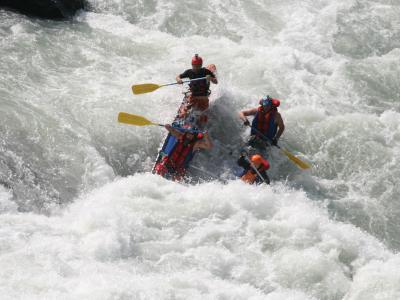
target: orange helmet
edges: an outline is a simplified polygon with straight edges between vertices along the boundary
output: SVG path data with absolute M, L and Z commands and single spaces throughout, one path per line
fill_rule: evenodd
M 257 164 L 260 165 L 262 164 L 266 169 L 269 169 L 269 162 L 260 155 L 258 154 L 256 154 L 252 156 L 251 159 L 252 162 Z

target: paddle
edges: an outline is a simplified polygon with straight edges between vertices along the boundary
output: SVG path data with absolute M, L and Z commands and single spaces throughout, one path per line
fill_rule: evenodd
M 118 115 L 118 122 L 133 125 L 140 126 L 144 126 L 151 125 L 160 126 L 165 127 L 163 126 L 165 125 L 161 124 L 154 123 L 142 116 L 136 115 L 131 114 L 123 112 L 120 112 Z
M 130 125 L 141 126 L 153 125 L 158 126 L 164 127 L 166 126 L 162 124 L 154 123 L 146 118 L 142 116 L 127 113 L 123 112 L 118 113 L 118 122 L 128 124 Z M 189 132 L 194 134 L 203 133 L 203 134 L 206 132 L 199 130 L 194 130 L 187 128 L 175 127 L 177 126 L 171 126 L 175 129 L 182 132 Z
M 132 90 L 134 94 L 140 94 L 152 92 L 162 87 L 167 86 L 180 84 L 176 82 L 174 83 L 172 83 L 161 85 L 151 83 L 135 85 L 132 85 Z M 205 77 L 201 77 L 203 78 L 198 78 L 190 80 L 184 81 L 182 82 L 184 83 L 193 82 L 191 81 L 203 80 L 207 78 Z
M 268 184 L 269 184 L 269 182 L 267 183 L 266 179 L 264 178 L 253 163 L 247 156 L 246 154 L 245 158 L 246 160 L 250 165 L 251 167 L 263 181 L 264 182 Z
M 286 149 L 284 148 L 282 148 L 278 145 L 273 145 L 275 146 L 283 153 L 294 163 L 303 170 L 311 168 L 311 165 L 306 162 L 302 161 L 302 160 L 291 153 Z M 272 141 L 268 138 L 258 130 L 255 128 L 253 128 L 257 133 L 266 139 L 271 142 Z M 246 126 L 250 126 L 251 128 L 251 124 Z

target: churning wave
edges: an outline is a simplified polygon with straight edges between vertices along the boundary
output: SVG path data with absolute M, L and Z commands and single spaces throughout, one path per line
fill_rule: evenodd
M 0 273 L 4 298 L 41 299 L 201 299 L 397 299 L 400 295 L 399 283 L 400 211 L 398 182 L 400 175 L 399 60 L 400 6 L 392 1 L 228 1 L 93 1 L 90 12 L 83 12 L 72 21 L 56 22 L 30 19 L 10 12 L 0 11 L 0 120 L 0 220 L 1 224 Z M 220 83 L 213 88 L 209 125 L 215 148 L 197 156 L 190 174 L 197 184 L 179 184 L 148 174 L 165 133 L 161 128 L 128 126 L 116 123 L 116 115 L 121 111 L 135 113 L 161 123 L 171 122 L 182 97 L 181 88 L 169 87 L 139 97 L 131 94 L 130 85 L 144 82 L 167 83 L 188 66 L 193 53 L 200 53 L 207 63 L 216 63 Z M 234 179 L 235 153 L 248 133 L 241 125 L 237 116 L 239 110 L 255 106 L 258 98 L 266 93 L 281 99 L 281 112 L 287 128 L 280 143 L 313 165 L 312 171 L 301 172 L 277 152 L 272 152 L 271 186 L 248 186 Z

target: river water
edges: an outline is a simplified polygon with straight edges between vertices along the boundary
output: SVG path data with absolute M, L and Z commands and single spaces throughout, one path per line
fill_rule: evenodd
M 400 299 L 400 39 L 400 2 L 393 0 L 286 0 L 172 1 L 158 0 L 118 1 L 90 0 L 90 11 L 78 14 L 73 20 L 60 22 L 33 19 L 0 9 L 0 290 L 2 299 L 344 299 Z M 175 86 L 162 88 L 152 93 L 134 96 L 130 88 L 133 83 L 151 82 L 159 84 L 173 82 L 176 75 L 190 67 L 190 58 L 198 52 L 207 64 L 217 64 L 219 84 L 212 86 L 209 128 L 215 147 L 196 156 L 191 171 L 194 185 L 171 182 L 149 173 L 165 132 L 162 128 L 129 126 L 117 123 L 117 114 L 121 111 L 142 115 L 155 122 L 166 123 L 171 121 L 181 101 L 183 88 Z M 227 152 L 239 148 L 248 133 L 237 117 L 237 111 L 256 106 L 259 98 L 266 94 L 279 98 L 286 129 L 280 144 L 314 166 L 310 171 L 301 171 L 276 150 L 271 153 L 271 186 L 249 186 L 233 178 L 236 158 Z

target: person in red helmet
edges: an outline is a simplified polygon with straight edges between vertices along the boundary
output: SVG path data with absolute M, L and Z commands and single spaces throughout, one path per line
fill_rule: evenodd
M 261 149 L 265 148 L 265 142 L 271 143 L 273 145 L 277 145 L 279 139 L 284 131 L 285 127 L 283 120 L 277 109 L 281 103 L 278 99 L 274 99 L 269 96 L 267 96 L 260 99 L 259 106 L 248 110 L 244 110 L 239 113 L 240 118 L 245 126 L 250 126 L 250 121 L 246 118 L 249 116 L 254 116 L 251 125 L 251 136 L 248 143 L 250 146 Z
M 202 111 L 206 110 L 209 106 L 209 101 L 208 97 L 210 93 L 209 86 L 210 88 L 210 82 L 217 85 L 218 81 L 213 72 L 206 68 L 202 67 L 203 61 L 201 57 L 197 53 L 192 59 L 192 68 L 185 71 L 181 74 L 176 77 L 177 83 L 181 84 L 183 83 L 182 79 L 187 78 L 192 79 L 190 80 L 205 77 L 207 79 L 194 81 L 189 84 L 191 95 L 189 101 L 191 105 L 197 109 Z
M 266 172 L 270 167 L 268 160 L 264 159 L 260 154 L 254 154 L 249 158 L 246 154 L 242 154 L 237 163 L 244 169 L 240 177 L 243 181 L 250 184 L 255 184 L 253 183 L 259 184 L 263 183 L 270 184 L 270 180 Z

